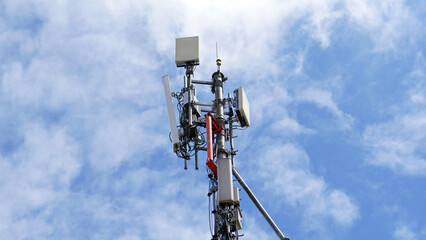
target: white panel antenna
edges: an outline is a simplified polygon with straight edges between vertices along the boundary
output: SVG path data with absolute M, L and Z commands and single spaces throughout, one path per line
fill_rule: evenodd
M 234 225 L 237 230 L 241 230 L 242 228 L 242 217 L 241 210 L 237 207 L 234 212 L 231 222 L 231 225 Z M 234 186 L 233 188 L 234 196 L 234 204 L 237 206 L 239 206 L 239 191 L 238 187 Z
M 249 127 L 250 125 L 250 118 L 249 103 L 247 98 L 243 87 L 239 87 L 239 88 L 234 91 L 234 92 L 236 96 L 236 102 L 237 108 L 236 110 L 238 119 L 241 125 L 241 127 Z
M 175 54 L 176 59 L 175 60 L 177 67 L 184 67 L 192 65 L 199 65 L 199 38 L 200 37 L 196 36 L 195 37 L 177 38 L 176 41 L 176 56 Z
M 232 178 L 232 165 L 231 160 L 228 156 L 223 158 L 218 158 L 217 160 L 218 176 L 218 197 L 219 203 L 233 203 L 234 201 L 233 183 Z
M 166 75 L 162 77 L 162 79 L 164 90 L 165 95 L 168 114 L 171 133 L 171 137 L 173 144 L 173 151 L 176 153 L 180 151 L 180 142 L 178 138 L 177 126 L 176 121 L 173 105 L 171 91 L 169 79 L 169 75 Z

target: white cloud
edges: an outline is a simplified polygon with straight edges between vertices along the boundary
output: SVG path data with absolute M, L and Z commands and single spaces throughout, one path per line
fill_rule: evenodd
M 224 71 L 235 75 L 242 73 L 241 84 L 249 83 L 251 89 L 262 89 L 263 82 L 284 81 L 286 67 L 283 58 L 278 56 L 285 45 L 290 29 L 301 24 L 306 33 L 325 48 L 332 43 L 333 28 L 337 20 L 347 17 L 340 1 L 331 0 L 317 1 L 176 1 L 59 1 L 55 2 L 39 0 L 30 3 L 26 1 L 3 1 L 4 13 L 0 20 L 1 103 L 12 108 L 9 118 L 17 121 L 17 129 L 23 133 L 24 141 L 11 156 L 0 160 L 2 184 L 0 190 L 1 235 L 9 239 L 55 239 L 63 233 L 73 240 L 73 234 L 82 234 L 82 238 L 103 239 L 122 222 L 129 224 L 128 229 L 120 229 L 119 239 L 139 239 L 140 235 L 153 239 L 195 239 L 209 234 L 206 225 L 207 213 L 204 186 L 192 182 L 201 179 L 185 178 L 179 174 L 153 170 L 143 164 L 159 168 L 151 154 L 159 154 L 171 147 L 167 143 L 167 126 L 160 80 L 163 74 L 173 69 L 174 37 L 200 34 L 202 62 L 214 61 L 215 40 L 219 42 L 219 54 L 224 60 Z M 276 194 L 295 206 L 303 206 L 306 222 L 318 224 L 321 219 L 330 219 L 341 225 L 350 226 L 358 215 L 357 208 L 343 191 L 331 189 L 321 178 L 309 172 L 309 160 L 300 149 L 287 145 L 276 152 L 271 151 L 269 157 L 279 157 L 284 154 L 295 154 L 285 163 L 289 168 L 272 169 L 272 174 L 267 176 L 280 190 Z M 369 23 L 366 28 L 378 44 L 384 42 L 384 47 L 394 47 L 401 37 L 393 35 L 412 20 L 401 2 L 383 7 L 365 2 L 361 7 L 348 4 L 351 8 L 360 8 L 357 14 L 349 15 L 358 24 Z M 277 128 L 288 130 L 289 136 L 314 132 L 303 126 L 285 109 L 286 101 L 293 101 L 280 82 L 271 90 L 262 90 L 251 106 L 260 111 L 252 119 L 265 124 L 268 117 L 276 115 L 282 117 L 276 124 Z M 352 126 L 352 118 L 341 111 L 330 93 L 321 90 L 309 89 L 302 93 L 301 101 L 308 101 L 329 110 L 346 129 Z M 247 216 L 247 239 L 264 239 L 271 236 L 255 228 L 256 223 Z M 43 111 L 60 113 L 59 119 L 51 120 Z M 116 172 L 125 164 L 140 171 Z M 300 74 L 303 70 L 303 57 L 299 56 L 296 72 Z M 208 76 L 213 69 L 200 66 L 200 75 Z M 383 11 L 388 18 L 397 13 L 390 23 L 380 19 Z M 365 9 L 375 14 L 371 19 L 364 15 L 358 15 Z M 94 224 L 94 228 L 87 230 L 84 223 Z M 282 104 L 277 108 L 267 108 L 275 103 Z M 192 202 L 186 201 L 192 196 L 199 196 Z M 385 29 L 376 36 L 374 29 Z M 85 186 L 71 190 L 73 184 Z M 146 233 L 138 228 L 151 230 Z M 420 102 L 420 97 L 412 95 Z
M 401 240 L 399 239 L 410 240 L 415 240 L 419 239 L 416 233 L 413 232 L 408 226 L 404 225 L 405 226 L 398 226 L 395 230 L 393 234 L 394 239 Z
M 350 115 L 343 112 L 339 109 L 334 101 L 333 101 L 331 93 L 327 91 L 311 88 L 303 90 L 296 96 L 297 101 L 306 102 L 311 102 L 317 105 L 318 107 L 327 109 L 332 113 L 337 120 L 341 128 L 346 130 L 352 128 L 354 120 Z
M 128 239 L 156 239 L 160 240 L 173 238 L 185 240 L 202 238 L 207 239 L 211 237 L 208 222 L 208 211 L 207 184 L 204 177 L 185 171 L 181 168 L 173 169 L 167 167 L 158 171 L 148 168 L 143 168 L 129 171 L 117 179 L 109 177 L 105 179 L 106 183 L 97 188 L 96 194 L 85 195 L 76 193 L 72 195 L 68 202 L 62 202 L 66 207 L 86 217 L 73 216 L 72 218 L 58 214 L 54 218 L 56 222 L 54 226 L 61 225 L 66 226 L 61 232 L 68 232 L 76 230 L 83 236 L 113 239 L 116 234 L 118 238 Z M 263 239 L 272 239 L 271 232 L 267 233 L 258 227 L 257 220 L 248 215 L 244 215 L 244 230 L 241 232 L 246 234 L 249 239 L 255 239 L 259 236 Z M 94 225 L 92 229 L 82 229 L 77 225 L 85 223 L 87 218 Z M 116 227 L 121 228 L 116 231 Z M 89 187 L 88 191 L 93 190 Z M 93 181 L 101 181 L 97 179 Z
M 302 73 L 303 72 L 303 68 L 306 56 L 305 57 L 306 53 L 304 52 L 302 53 L 298 53 L 298 55 L 296 57 L 297 61 L 296 66 L 294 70 L 294 73 L 297 74 L 297 75 Z
M 424 151 L 425 147 L 426 133 L 418 130 L 426 128 L 426 115 L 423 113 L 399 116 L 391 121 L 367 127 L 364 132 L 364 145 L 368 152 L 366 159 L 368 163 L 375 165 L 383 166 L 391 168 L 394 172 L 399 173 L 413 175 L 424 175 L 426 172 L 426 162 L 425 158 L 426 154 Z
M 307 29 L 308 31 L 314 39 L 320 42 L 322 47 L 328 47 L 330 44 L 330 36 L 332 33 L 332 28 L 336 21 L 342 17 L 343 17 L 343 13 L 340 8 L 339 1 L 333 0 L 329 0 L 327 1 L 305 1 L 308 10 L 310 14 Z
M 139 238 L 139 235 L 141 235 L 140 232 L 130 232 L 132 233 L 127 233 L 119 238 L 118 240 L 141 240 L 141 238 Z
M 242 224 L 243 228 L 241 232 L 238 233 L 244 233 L 244 238 L 248 240 L 258 240 L 256 239 L 268 240 L 277 239 L 277 237 L 272 228 L 269 227 L 269 225 L 263 224 L 268 228 L 266 229 L 261 228 L 262 225 L 257 221 L 263 221 L 263 223 L 266 223 L 266 219 L 265 221 L 263 217 L 257 217 L 255 218 L 247 212 L 243 210 L 243 222 Z M 279 229 L 284 232 L 283 233 L 286 237 L 287 235 L 284 229 Z M 260 216 L 260 212 L 256 212 L 256 216 Z
M 354 122 L 353 117 L 339 109 L 330 91 L 322 90 L 316 88 L 298 89 L 293 94 L 289 94 L 287 88 L 282 84 L 272 83 L 265 81 L 261 87 L 248 85 L 247 90 L 247 96 L 249 97 L 251 113 L 255 113 L 251 117 L 252 125 L 254 128 L 263 127 L 269 128 L 274 131 L 289 136 L 295 136 L 303 134 L 315 134 L 318 129 L 312 129 L 302 125 L 297 120 L 295 114 L 291 109 L 300 104 L 305 102 L 312 103 L 319 108 L 327 110 L 331 117 L 336 123 L 340 130 L 348 130 L 352 129 Z
M 132 27 L 142 22 L 142 18 L 136 14 L 127 18 L 112 19 L 101 3 L 93 4 L 82 1 L 49 3 L 40 0 L 32 10 L 23 2 L 11 1 L 6 3 L 8 16 L 13 21 L 26 11 L 30 11 L 29 25 L 33 19 L 42 19 L 40 28 L 36 31 L 29 26 L 17 26 L 11 21 L 8 30 L 0 35 L 0 42 L 14 42 L 5 47 L 18 45 L 17 57 L 1 50 L 1 59 L 7 59 L 1 66 L 1 103 L 9 107 L 11 112 L 4 112 L 6 120 L 15 121 L 17 131 L 23 135 L 23 142 L 8 156 L 0 160 L 3 183 L 0 187 L 1 228 L 0 235 L 8 239 L 74 239 L 81 235 L 85 239 L 109 239 L 105 233 L 118 234 L 114 226 L 125 220 L 135 226 L 120 229 L 121 238 L 134 238 L 146 234 L 135 230 L 146 225 L 133 214 L 134 223 L 116 209 L 132 212 L 132 208 L 119 206 L 109 198 L 109 189 L 102 188 L 117 174 L 116 170 L 132 157 L 136 163 L 151 161 L 150 155 L 167 141 L 167 133 L 159 119 L 166 119 L 163 104 L 161 82 L 153 73 L 157 68 L 155 53 L 143 39 L 148 38 Z M 126 200 L 148 198 L 137 191 Z M 71 186 L 85 184 L 74 193 Z M 113 12 L 114 17 L 119 16 L 121 12 Z M 86 232 L 86 227 L 90 228 L 91 233 Z M 163 210 L 157 205 L 158 212 Z M 33 35 L 27 33 L 33 29 Z M 145 212 L 138 212 L 141 217 Z M 59 116 L 52 119 L 51 115 Z
M 171 5 L 162 1 L 151 2 L 147 4 L 148 33 L 153 39 L 153 43 L 158 51 L 173 60 L 174 41 L 169 39 L 179 36 L 201 35 L 201 61 L 214 63 L 215 55 L 215 42 L 219 41 L 219 55 L 224 61 L 223 67 L 226 72 L 235 71 L 251 78 L 252 74 L 246 69 L 263 69 L 256 72 L 257 79 L 266 73 L 281 73 L 282 63 L 278 55 L 287 45 L 286 39 L 289 35 L 289 31 L 292 27 L 296 26 L 313 39 L 320 43 L 322 47 L 328 47 L 331 43 L 334 32 L 336 23 L 348 20 L 349 24 L 342 26 L 351 29 L 355 29 L 370 36 L 375 45 L 375 49 L 384 50 L 397 48 L 403 38 L 417 38 L 417 31 L 407 29 L 415 29 L 418 24 L 403 1 L 394 1 L 383 3 L 379 1 L 324 0 L 320 1 L 305 0 L 296 2 L 288 1 L 217 1 L 213 2 L 199 1 L 187 1 L 175 2 Z M 205 75 L 210 73 L 201 67 L 199 71 Z
M 310 129 L 303 126 L 294 119 L 291 118 L 287 116 L 283 116 L 281 120 L 277 120 L 271 127 L 273 130 L 280 131 L 281 134 L 290 135 L 310 134 L 314 134 L 315 130 Z
M 281 118 L 283 116 L 287 115 L 286 107 L 291 101 L 291 97 L 287 94 L 287 89 L 276 83 L 265 82 L 262 87 L 258 87 L 258 85 L 251 85 L 245 86 L 246 93 L 248 97 L 250 104 L 251 120 L 254 126 L 260 126 L 264 123 L 272 120 Z
M 44 238 L 51 233 L 52 228 L 42 216 L 49 212 L 49 206 L 54 203 L 66 199 L 69 187 L 75 176 L 79 174 L 81 165 L 80 150 L 77 144 L 68 134 L 66 129 L 58 128 L 46 129 L 39 125 L 30 125 L 21 130 L 24 132 L 24 142 L 17 152 L 9 159 L 2 159 L 1 164 L 2 166 L 1 171 L 2 179 L 4 184 L 0 186 L 0 191 L 3 195 L 0 199 L 0 207 L 2 210 L 1 231 L 0 235 L 8 238 L 19 239 L 31 238 L 38 239 Z
M 423 70 L 425 63 L 422 54 L 418 53 L 412 72 L 404 82 L 410 86 L 407 92 L 408 99 L 402 102 L 396 108 L 393 119 L 366 127 L 363 134 L 364 146 L 367 151 L 366 162 L 370 164 L 391 168 L 394 172 L 416 176 L 426 174 L 426 146 L 425 142 L 426 138 L 426 133 L 420 130 L 426 128 L 426 113 L 424 110 L 424 104 L 422 100 L 426 93 L 426 85 L 424 81 Z
M 423 51 L 422 53 L 421 51 L 417 53 L 413 68 L 410 74 L 410 78 L 404 82 L 408 85 L 413 87 L 409 89 L 408 93 L 411 103 L 416 106 L 420 107 L 420 108 L 426 104 L 426 89 L 425 72 L 426 62 L 423 55 Z
M 164 134 L 159 133 L 157 130 L 163 128 L 157 121 L 158 116 L 163 116 L 164 114 L 159 112 L 162 108 L 150 109 L 141 113 L 137 114 L 131 112 L 125 113 L 112 119 L 114 113 L 108 112 L 92 120 L 97 125 L 94 130 L 94 134 L 91 143 L 91 152 L 90 159 L 95 168 L 106 169 L 119 167 L 124 161 L 128 160 L 137 153 L 143 153 L 142 160 L 148 160 L 152 153 L 154 153 L 159 146 L 163 146 L 168 143 L 168 138 L 164 138 Z
M 410 40 L 418 37 L 421 33 L 418 21 L 414 16 L 410 10 L 405 4 L 406 0 L 376 1 L 345 0 L 346 10 L 350 20 L 352 21 L 362 29 L 367 31 L 376 45 L 376 50 L 381 51 L 392 50 L 396 50 L 401 43 L 401 40 L 406 38 Z
M 353 202 L 343 191 L 333 189 L 327 185 L 323 179 L 311 173 L 310 168 L 309 158 L 304 151 L 292 144 L 286 144 L 281 146 L 274 144 L 263 150 L 267 153 L 256 162 L 257 175 L 265 182 L 265 188 L 270 195 L 274 196 L 274 201 L 284 200 L 286 203 L 303 209 L 305 225 L 309 230 L 320 230 L 327 229 L 327 220 L 331 220 L 341 226 L 351 226 L 355 220 L 359 217 L 358 207 Z

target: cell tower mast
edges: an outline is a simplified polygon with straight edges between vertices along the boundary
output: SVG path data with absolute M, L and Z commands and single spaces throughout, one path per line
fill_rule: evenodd
M 223 93 L 223 84 L 227 79 L 220 70 L 222 60 L 216 59 L 217 71 L 213 73 L 211 81 L 192 80 L 196 64 L 199 65 L 199 37 L 176 38 L 176 67 L 184 67 L 186 71 L 183 87 L 180 92 L 171 92 L 168 76 L 163 76 L 163 83 L 166 99 L 171 131 L 171 140 L 173 144 L 173 150 L 179 158 L 184 159 L 184 168 L 187 169 L 187 161 L 194 157 L 196 170 L 198 170 L 198 151 L 207 151 L 207 168 L 210 185 L 208 196 L 213 199 L 212 209 L 214 230 L 212 232 L 212 240 L 235 240 L 242 236 L 237 233 L 242 227 L 242 217 L 239 199 L 239 188 L 233 186 L 233 175 L 281 240 L 290 240 L 285 237 L 265 210 L 237 171 L 234 164 L 234 157 L 238 151 L 234 151 L 233 140 L 233 129 L 250 127 L 249 104 L 242 86 L 234 91 L 234 99 L 229 93 L 226 99 Z M 201 103 L 197 101 L 194 84 L 210 85 L 215 97 L 213 103 Z M 173 107 L 172 96 L 178 100 L 179 121 L 181 125 L 177 126 Z M 206 128 L 205 135 L 200 132 L 198 128 Z M 230 150 L 225 145 L 229 140 Z M 201 112 L 207 112 L 202 119 Z M 216 56 L 217 54 L 217 43 L 216 45 Z

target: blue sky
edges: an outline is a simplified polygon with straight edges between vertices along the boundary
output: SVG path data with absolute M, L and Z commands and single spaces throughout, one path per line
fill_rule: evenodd
M 238 133 L 235 144 L 239 152 L 235 161 L 240 173 L 285 234 L 292 239 L 393 239 L 418 240 L 426 238 L 426 193 L 424 189 L 426 173 L 426 47 L 425 35 L 426 3 L 422 1 L 313 0 L 291 1 L 188 1 L 135 1 L 88 1 L 2 0 L 0 7 L 0 239 L 115 239 L 119 240 L 210 239 L 208 216 L 208 181 L 205 170 L 194 171 L 192 161 L 188 171 L 183 170 L 183 162 L 173 154 L 161 81 L 161 76 L 169 74 L 173 91 L 182 89 L 183 71 L 174 65 L 175 37 L 200 36 L 201 65 L 196 69 L 195 78 L 208 80 L 215 69 L 215 47 L 218 43 L 223 72 L 229 79 L 225 86 L 225 93 L 243 85 L 250 102 L 251 127 Z M 243 226 L 244 240 L 277 238 L 246 195 L 242 191 Z M 198 100 L 206 102 L 214 99 L 208 87 L 198 86 Z

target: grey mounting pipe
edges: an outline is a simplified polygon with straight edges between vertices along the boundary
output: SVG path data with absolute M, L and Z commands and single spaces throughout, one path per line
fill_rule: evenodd
M 196 102 L 192 103 L 196 106 L 201 106 L 212 107 L 215 105 L 208 103 Z
M 281 240 L 290 240 L 289 238 L 285 237 L 269 215 L 255 196 L 250 189 L 246 184 L 237 171 L 235 167 L 233 169 L 233 174 L 237 180 L 253 202 L 269 224 L 270 225 Z
M 192 83 L 197 84 L 212 85 L 213 85 L 213 82 L 211 81 L 206 81 L 196 80 L 192 80 Z

